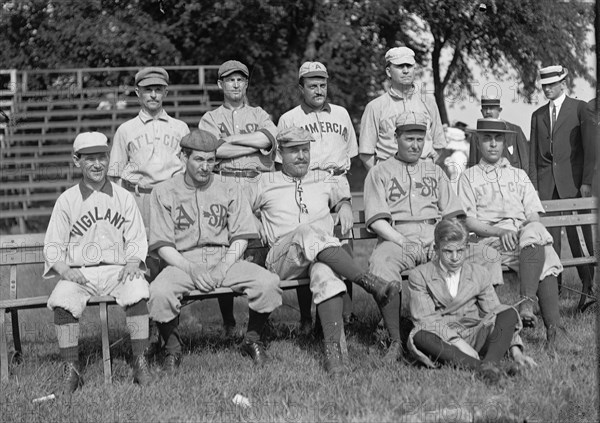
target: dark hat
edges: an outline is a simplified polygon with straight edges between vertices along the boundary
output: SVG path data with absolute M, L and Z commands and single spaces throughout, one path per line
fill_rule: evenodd
M 481 101 L 481 107 L 500 107 L 501 102 L 499 98 L 482 98 Z
M 218 148 L 218 147 L 224 143 L 224 140 L 218 138 L 210 132 L 203 130 L 199 129 L 195 129 L 183 137 L 180 142 L 180 146 L 183 148 L 187 148 L 198 151 L 209 152 L 215 152 Z
M 104 153 L 109 151 L 108 142 L 107 136 L 99 132 L 85 132 L 78 134 L 74 141 L 73 148 L 73 153 L 84 154 Z
M 249 75 L 249 71 L 246 65 L 238 61 L 234 60 L 230 60 L 225 62 L 219 67 L 218 72 L 218 79 L 222 79 L 222 78 L 231 74 L 235 72 L 240 72 L 244 74 L 248 79 Z
M 396 120 L 396 134 L 401 132 L 412 131 L 421 131 L 426 132 L 427 128 L 427 117 L 423 113 L 417 112 L 402 112 Z
M 565 79 L 568 74 L 568 70 L 562 66 L 558 65 L 553 65 L 540 69 L 540 76 L 541 80 L 540 81 L 542 85 L 551 84 Z
M 167 86 L 169 83 L 169 76 L 166 70 L 162 68 L 158 67 L 146 67 L 137 72 L 135 76 L 135 86 L 143 86 L 160 85 Z
M 487 118 L 482 118 L 477 120 L 477 132 L 485 132 L 508 133 L 514 133 L 514 131 L 508 129 L 507 122 L 501 119 Z
M 279 147 L 289 147 L 306 144 L 307 143 L 314 142 L 315 140 L 311 133 L 306 130 L 307 129 L 296 127 L 290 127 L 282 130 L 276 137 Z

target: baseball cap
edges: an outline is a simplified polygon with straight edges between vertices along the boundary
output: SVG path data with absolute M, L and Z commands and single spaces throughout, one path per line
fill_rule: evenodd
M 88 154 L 108 152 L 109 150 L 107 136 L 99 132 L 84 132 L 77 135 L 74 141 L 73 146 L 73 152 L 80 154 Z
M 545 67 L 539 70 L 541 80 L 541 84 L 544 85 L 550 84 L 561 81 L 567 77 L 568 73 L 568 69 L 567 69 L 560 65 L 554 65 L 552 66 Z
M 482 98 L 481 101 L 481 107 L 500 107 L 500 99 L 498 98 Z
M 415 54 L 413 50 L 407 47 L 395 47 L 390 49 L 386 52 L 385 57 L 386 63 L 391 63 L 395 65 L 408 64 L 415 65 Z
M 235 72 L 240 72 L 244 74 L 248 79 L 249 75 L 249 71 L 246 65 L 238 61 L 234 60 L 230 60 L 225 62 L 219 67 L 218 72 L 218 79 L 220 79 L 231 74 Z
M 193 150 L 207 152 L 212 152 L 216 151 L 218 147 L 224 143 L 224 140 L 218 138 L 213 134 L 207 131 L 199 129 L 195 129 L 183 137 L 180 142 L 180 146 L 183 148 L 189 148 Z
M 322 63 L 318 62 L 310 62 L 310 61 L 302 64 L 299 70 L 299 79 L 305 77 L 319 77 L 328 78 L 328 73 L 326 67 Z
M 169 82 L 169 76 L 166 70 L 162 68 L 158 67 L 146 67 L 137 72 L 135 76 L 135 85 L 139 86 L 162 85 L 167 86 Z
M 306 130 L 307 129 L 296 127 L 290 127 L 282 130 L 276 137 L 279 147 L 290 147 L 304 144 L 315 141 L 311 133 Z
M 500 119 L 488 118 L 482 118 L 477 120 L 477 127 L 476 132 L 486 132 L 509 133 L 513 133 L 514 131 L 509 130 L 505 120 Z
M 423 113 L 415 112 L 405 112 L 400 114 L 396 120 L 396 134 L 401 132 L 412 131 L 421 131 L 426 132 L 427 128 L 427 117 Z

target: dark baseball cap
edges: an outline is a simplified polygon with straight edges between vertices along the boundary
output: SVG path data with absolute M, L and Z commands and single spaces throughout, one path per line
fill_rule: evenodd
M 162 68 L 158 67 L 146 67 L 137 72 L 135 76 L 135 85 L 145 87 L 143 86 L 159 85 L 168 86 L 169 80 L 169 76 L 166 70 Z
M 509 129 L 505 121 L 501 119 L 487 118 L 477 119 L 477 127 L 476 132 L 484 132 L 507 133 L 515 133 Z
M 234 60 L 230 60 L 225 62 L 219 67 L 218 74 L 218 79 L 221 79 L 235 72 L 240 72 L 248 78 L 249 76 L 249 71 L 246 65 L 238 61 Z
M 199 129 L 194 129 L 193 131 L 183 137 L 180 142 L 180 146 L 183 148 L 189 148 L 193 150 L 207 152 L 215 152 L 218 148 L 218 147 L 224 143 L 224 140 L 218 138 L 213 134 L 207 131 Z
M 501 103 L 499 98 L 482 98 L 481 101 L 481 107 L 500 107 Z

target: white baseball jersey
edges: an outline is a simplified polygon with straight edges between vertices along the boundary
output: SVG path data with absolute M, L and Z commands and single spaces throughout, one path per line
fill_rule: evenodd
M 150 250 L 153 251 L 163 246 L 171 246 L 181 252 L 204 246 L 229 246 L 235 239 L 255 239 L 259 237 L 257 227 L 248 202 L 241 190 L 235 185 L 214 177 L 208 185 L 198 188 L 188 185 L 184 179 L 184 174 L 178 174 L 173 178 L 158 185 L 152 192 L 151 209 Z
M 268 114 L 262 108 L 245 105 L 238 109 L 231 109 L 225 104 L 212 111 L 205 113 L 198 124 L 198 128 L 214 134 L 217 138 L 221 138 L 236 134 L 247 134 L 259 131 L 265 134 L 271 142 L 271 147 L 245 156 L 232 159 L 222 159 L 219 165 L 220 170 L 238 171 L 243 170 L 257 170 L 263 172 L 269 172 L 274 170 L 273 160 L 277 146 L 276 141 L 277 129 Z
M 278 123 L 278 130 L 293 127 L 302 127 L 312 134 L 316 142 L 311 144 L 311 156 L 310 169 L 337 169 L 350 170 L 350 159 L 358 154 L 357 138 L 349 114 L 345 108 L 333 104 L 325 103 L 322 110 L 315 111 L 302 104 L 290 110 L 281 116 Z M 276 161 L 280 163 L 281 159 L 278 154 Z
M 260 210 L 263 224 L 269 242 L 271 246 L 283 236 L 293 231 L 302 223 L 310 224 L 310 226 L 327 234 L 333 235 L 334 223 L 331 214 L 331 209 L 344 200 L 350 201 L 351 197 L 348 181 L 345 177 L 334 176 L 325 171 L 317 170 L 310 170 L 300 181 L 279 171 L 261 176 L 257 183 L 249 185 L 249 196 L 253 212 Z
M 150 188 L 158 183 L 168 179 L 183 170 L 183 164 L 179 158 L 181 138 L 189 133 L 189 128 L 185 122 L 170 117 L 163 109 L 155 119 L 142 109 L 136 117 L 123 123 L 117 130 L 114 137 L 111 151 L 108 175 L 120 178 L 143 188 Z
M 375 154 L 377 162 L 385 160 L 397 153 L 397 142 L 395 137 L 396 123 L 398 116 L 405 112 L 424 113 L 427 117 L 427 130 L 425 138 L 425 143 L 421 157 L 426 157 L 435 149 L 445 148 L 447 144 L 438 108 L 433 97 L 420 92 L 416 92 L 416 88 L 411 94 L 403 97 L 394 91 L 390 90 L 367 104 L 361 120 L 361 125 L 359 145 L 359 153 L 366 154 Z
M 51 267 L 60 260 L 72 267 L 94 266 L 101 264 L 115 264 L 124 265 L 129 261 L 137 259 L 143 263 L 147 255 L 148 247 L 143 221 L 132 194 L 108 180 L 100 191 L 95 191 L 86 186 L 83 181 L 61 194 L 54 207 L 46 233 L 44 244 L 45 270 L 44 277 L 52 277 L 55 273 Z

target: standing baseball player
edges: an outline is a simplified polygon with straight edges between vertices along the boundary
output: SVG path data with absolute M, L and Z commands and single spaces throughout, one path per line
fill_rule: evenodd
M 310 170 L 320 169 L 343 178 L 350 169 L 351 159 L 358 155 L 358 149 L 356 136 L 350 116 L 345 108 L 327 102 L 328 74 L 326 67 L 321 62 L 306 62 L 299 68 L 299 90 L 302 98 L 301 104 L 281 116 L 278 123 L 278 131 L 291 127 L 304 128 L 312 134 L 315 140 L 311 147 L 311 155 Z M 309 333 L 312 327 L 311 305 L 312 297 L 307 287 L 298 287 L 297 292 L 301 317 L 300 326 L 300 332 L 304 334 Z M 347 291 L 344 297 L 344 322 L 350 322 L 352 314 L 352 283 L 346 283 Z M 352 249 L 350 243 L 344 242 L 345 248 L 352 255 Z M 277 157 L 276 161 L 281 163 L 281 159 Z
M 343 233 L 352 228 L 353 220 L 350 203 L 351 197 L 347 180 L 320 170 L 309 170 L 311 142 L 315 142 L 313 136 L 303 128 L 290 127 L 283 130 L 277 136 L 282 163 L 282 170 L 261 179 L 249 186 L 252 209 L 260 214 L 266 239 L 270 247 L 266 260 L 266 267 L 284 279 L 310 276 L 310 286 L 323 329 L 325 348 L 325 368 L 332 376 L 344 372 L 341 349 L 343 296 L 346 286 L 337 275 L 342 276 L 364 288 L 367 292 L 371 293 L 382 310 L 386 323 L 398 324 L 399 316 L 393 305 L 399 291 L 398 287 L 358 268 L 350 255 L 342 248 L 339 239 L 333 236 L 334 221 L 329 212 L 333 209 L 338 213 Z
M 124 188 L 133 193 L 144 220 L 145 227 L 149 229 L 150 203 L 150 193 L 157 184 L 172 177 L 184 169 L 179 156 L 181 138 L 189 132 L 188 124 L 169 116 L 163 108 L 163 102 L 168 93 L 169 77 L 167 71 L 159 67 L 146 67 L 135 74 L 135 91 L 141 106 L 138 116 L 123 123 L 115 132 L 110 156 L 109 175 Z
M 54 207 L 44 241 L 45 270 L 44 277 L 58 276 L 59 280 L 48 300 L 48 307 L 53 310 L 60 353 L 64 363 L 62 394 L 70 394 L 83 384 L 82 367 L 79 361 L 78 339 L 79 335 L 79 321 L 88 300 L 94 295 L 110 295 L 115 297 L 117 304 L 124 308 L 133 351 L 133 381 L 144 386 L 150 379 L 148 364 L 144 355 L 148 342 L 148 315 L 147 300 L 149 296 L 148 284 L 143 275 L 145 268 L 144 262 L 147 252 L 147 242 L 142 218 L 134 199 L 130 193 L 106 179 L 109 161 L 107 137 L 99 132 L 85 132 L 76 136 L 73 147 L 73 160 L 76 167 L 82 168 L 83 180 L 60 195 Z
M 385 56 L 386 64 L 386 73 L 391 83 L 390 90 L 368 103 L 362 117 L 359 144 L 359 155 L 368 171 L 378 162 L 383 161 L 393 156 L 397 150 L 397 146 L 395 134 L 396 128 L 396 122 L 399 115 L 406 112 L 413 112 L 424 115 L 426 119 L 425 123 L 427 130 L 423 146 L 422 157 L 430 157 L 436 160 L 439 154 L 438 150 L 445 148 L 447 144 L 438 108 L 434 98 L 419 91 L 415 83 L 415 55 L 412 49 L 405 47 L 396 47 L 387 51 Z
M 242 259 L 248 240 L 259 238 L 258 229 L 247 199 L 237 185 L 222 180 L 212 173 L 217 162 L 216 151 L 222 141 L 207 131 L 195 130 L 182 139 L 181 144 L 185 172 L 158 185 L 152 193 L 152 224 L 150 234 L 150 251 L 156 252 L 167 265 L 151 284 L 149 306 L 151 318 L 158 323 L 159 332 L 164 343 L 166 355 L 164 366 L 166 371 L 171 372 L 181 364 L 182 346 L 178 329 L 182 295 L 195 289 L 208 293 L 219 287 L 228 287 L 247 296 L 249 305 L 249 318 L 247 331 L 241 346 L 242 353 L 249 356 L 258 364 L 266 363 L 267 358 L 260 336 L 264 325 L 270 313 L 282 304 L 280 281 L 276 275 L 257 265 Z
M 218 70 L 218 86 L 223 91 L 224 101 L 220 107 L 203 115 L 198 125 L 199 129 L 206 130 L 225 142 L 217 149 L 217 157 L 220 161 L 214 171 L 220 175 L 220 180 L 229 180 L 238 185 L 243 189 L 263 172 L 270 172 L 274 170 L 274 157 L 276 150 L 276 143 L 275 138 L 277 131 L 267 112 L 261 108 L 248 105 L 246 95 L 248 85 L 249 71 L 246 65 L 236 60 L 230 60 L 223 63 Z M 234 336 L 236 323 L 233 311 L 233 297 L 218 297 L 224 325 L 224 331 L 227 336 Z
M 434 254 L 433 245 L 435 226 L 441 219 L 464 215 L 461 204 L 443 170 L 432 161 L 421 157 L 427 126 L 427 118 L 422 114 L 407 112 L 398 117 L 396 133 L 398 149 L 396 155 L 372 168 L 365 179 L 365 216 L 367 229 L 378 235 L 378 242 L 369 260 L 369 268 L 372 273 L 385 280 L 394 281 L 400 284 L 402 272 L 430 260 Z M 392 341 L 386 357 L 387 361 L 395 361 L 402 352 L 399 329 L 394 328 L 390 335 Z M 477 251 L 478 261 L 490 268 L 490 279 L 496 284 L 502 284 L 502 271 L 499 261 L 485 263 L 482 252 Z M 401 302 L 399 298 L 395 303 L 399 310 Z
M 480 237 L 480 242 L 494 247 L 501 255 L 503 264 L 519 272 L 520 292 L 522 300 L 519 310 L 524 327 L 533 327 L 537 322 L 532 308 L 537 295 L 547 333 L 547 348 L 554 349 L 565 347 L 565 342 L 560 341 L 562 328 L 559 307 L 557 276 L 563 269 L 560 259 L 552 247 L 552 237 L 545 227 L 539 221 L 539 213 L 544 213 L 544 209 L 529 178 L 524 170 L 513 167 L 503 155 L 506 134 L 510 134 L 508 125 L 500 119 L 478 119 L 477 124 L 477 136 L 478 148 L 482 157 L 478 165 L 468 169 L 459 180 L 459 195 L 467 215 L 466 224 L 468 229 Z

